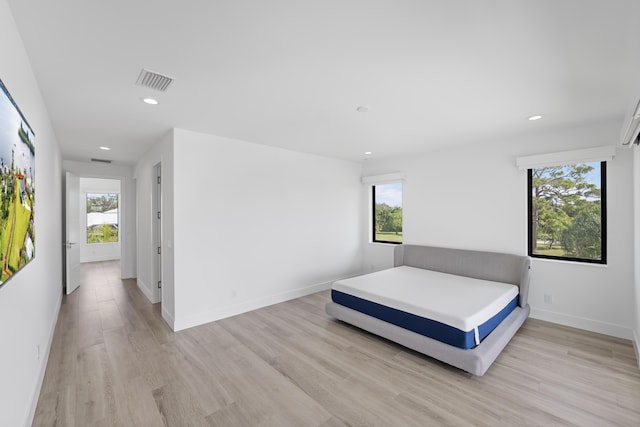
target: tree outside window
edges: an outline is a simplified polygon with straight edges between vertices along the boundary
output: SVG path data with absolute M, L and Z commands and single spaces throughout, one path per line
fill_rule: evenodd
M 606 263 L 606 162 L 594 162 L 542 168 L 529 169 L 529 255 L 535 257 L 598 263 Z
M 374 185 L 372 188 L 373 210 L 373 241 L 383 243 L 402 243 L 402 223 L 403 219 L 402 202 L 402 183 L 391 183 L 389 184 Z
M 87 243 L 89 244 L 118 242 L 118 193 L 86 193 L 87 222 Z

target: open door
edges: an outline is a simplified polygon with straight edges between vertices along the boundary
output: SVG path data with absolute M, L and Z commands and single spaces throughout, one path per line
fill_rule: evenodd
M 80 286 L 80 248 L 79 242 L 80 234 L 80 208 L 79 204 L 80 196 L 80 182 L 79 177 L 69 172 L 66 172 L 65 199 L 65 210 L 66 214 L 65 221 L 65 275 L 66 279 L 65 286 L 68 295 Z

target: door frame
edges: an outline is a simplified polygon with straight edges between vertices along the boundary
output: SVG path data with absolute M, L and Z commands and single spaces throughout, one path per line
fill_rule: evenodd
M 129 246 L 129 239 L 133 238 L 135 242 L 135 236 L 131 237 L 126 235 L 129 228 L 126 212 L 128 208 L 128 203 L 129 191 L 126 184 L 127 176 L 115 174 L 98 174 L 84 173 L 73 168 L 64 168 L 63 173 L 69 172 L 81 178 L 107 179 L 120 181 L 119 223 L 120 233 L 119 231 L 120 243 L 120 275 L 122 279 L 129 278 L 124 276 L 132 266 L 129 266 L 127 247 Z M 66 221 L 67 214 L 66 211 L 63 220 Z M 135 185 L 133 187 L 135 195 Z M 131 182 L 134 184 L 133 177 Z M 135 276 L 135 268 L 133 272 Z
M 80 234 L 79 230 L 81 225 L 79 212 L 80 208 L 80 200 L 79 185 L 80 177 L 72 172 L 65 171 L 64 176 L 64 197 L 63 240 L 63 283 L 64 293 L 68 295 L 77 289 L 80 285 Z M 75 182 L 73 192 L 69 184 L 72 180 Z
M 163 286 L 161 286 L 163 280 L 162 271 L 162 224 L 163 218 L 161 185 L 162 187 L 161 161 L 153 166 L 152 192 L 152 247 L 156 252 L 152 254 L 153 274 L 153 282 L 155 291 L 154 302 L 162 302 L 163 298 Z

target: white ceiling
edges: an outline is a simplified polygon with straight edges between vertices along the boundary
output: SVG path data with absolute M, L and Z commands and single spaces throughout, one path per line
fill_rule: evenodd
M 173 126 L 191 130 L 359 162 L 369 150 L 376 157 L 406 155 L 458 144 L 482 143 L 521 134 L 612 120 L 624 121 L 640 72 L 640 1 L 636 0 L 376 0 L 199 0 L 74 0 L 9 0 L 66 159 L 83 161 L 96 157 L 132 164 Z M 142 67 L 176 78 L 165 94 L 134 85 Z M 159 99 L 159 106 L 147 106 L 140 99 L 149 96 Z M 545 119 L 531 123 L 526 117 L 542 113 Z M 355 111 L 360 104 L 371 107 L 367 114 Z M 99 145 L 113 148 L 109 153 L 98 149 Z

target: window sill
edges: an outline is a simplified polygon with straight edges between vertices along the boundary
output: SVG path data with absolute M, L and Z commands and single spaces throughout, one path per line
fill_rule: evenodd
M 372 241 L 367 242 L 370 244 L 378 245 L 389 246 L 394 247 L 403 244 L 401 243 L 384 242 Z
M 555 263 L 572 265 L 577 266 L 593 267 L 600 268 L 607 268 L 608 264 L 595 263 L 583 262 L 568 260 L 561 260 L 542 258 L 535 257 L 531 257 L 532 262 Z

